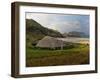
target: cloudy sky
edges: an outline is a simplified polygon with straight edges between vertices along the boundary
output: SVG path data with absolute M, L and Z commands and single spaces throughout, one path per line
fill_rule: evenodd
M 62 33 L 64 33 L 72 31 L 76 31 L 83 32 L 87 34 L 89 34 L 89 15 L 78 15 L 64 14 L 54 14 L 40 13 L 26 13 L 26 18 L 28 19 L 32 19 L 36 21 L 45 27 L 56 30 Z

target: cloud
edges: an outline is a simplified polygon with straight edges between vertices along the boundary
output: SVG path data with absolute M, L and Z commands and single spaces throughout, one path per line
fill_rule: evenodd
M 66 32 L 75 31 L 85 32 L 85 33 L 89 34 L 89 16 L 85 15 L 64 15 L 58 14 L 60 15 L 55 14 L 51 14 L 41 13 L 27 13 L 26 16 L 27 19 L 32 19 L 36 21 L 45 27 L 57 30 L 62 33 Z
M 52 19 L 51 15 L 47 14 L 43 13 L 45 14 L 37 13 L 27 13 L 26 16 L 27 19 L 32 19 L 36 21 L 45 27 L 50 27 L 48 26 L 51 22 L 52 24 Z
M 70 21 L 64 21 L 66 22 L 62 22 L 55 24 L 56 30 L 57 30 L 63 33 L 73 31 L 80 31 L 81 27 L 80 22 L 78 21 L 72 21 L 74 22 Z

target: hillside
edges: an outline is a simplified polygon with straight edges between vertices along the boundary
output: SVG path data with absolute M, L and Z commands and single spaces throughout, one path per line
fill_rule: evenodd
M 65 37 L 79 37 L 88 38 L 89 36 L 90 35 L 86 35 L 84 32 L 72 31 L 71 32 L 65 33 L 62 35 Z
M 31 19 L 26 19 L 26 40 L 29 47 L 30 45 L 32 46 L 35 45 L 39 40 L 42 39 L 44 36 L 52 36 L 52 37 L 63 37 L 63 35 L 59 32 L 55 30 L 49 29 L 43 26 L 34 20 Z M 31 44 L 32 44 L 32 45 Z

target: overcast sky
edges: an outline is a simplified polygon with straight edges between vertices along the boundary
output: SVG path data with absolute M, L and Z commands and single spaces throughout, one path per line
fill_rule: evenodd
M 26 13 L 26 18 L 28 19 L 32 19 L 36 21 L 42 25 L 42 26 L 52 29 L 56 30 L 62 33 L 64 33 L 72 31 L 76 31 L 83 32 L 87 34 L 89 34 L 89 15 L 78 15 L 64 14 L 54 14 L 40 13 Z

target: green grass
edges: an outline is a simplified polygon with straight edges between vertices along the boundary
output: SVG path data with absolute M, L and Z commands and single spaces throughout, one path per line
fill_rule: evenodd
M 27 47 L 26 50 L 26 65 L 27 67 L 42 66 L 49 66 L 64 65 L 70 65 L 77 64 L 75 65 L 80 64 L 88 64 L 89 62 L 89 46 L 84 44 L 73 44 L 73 47 L 67 48 L 70 46 L 65 47 L 63 50 L 57 49 L 55 50 L 45 49 L 33 47 Z

